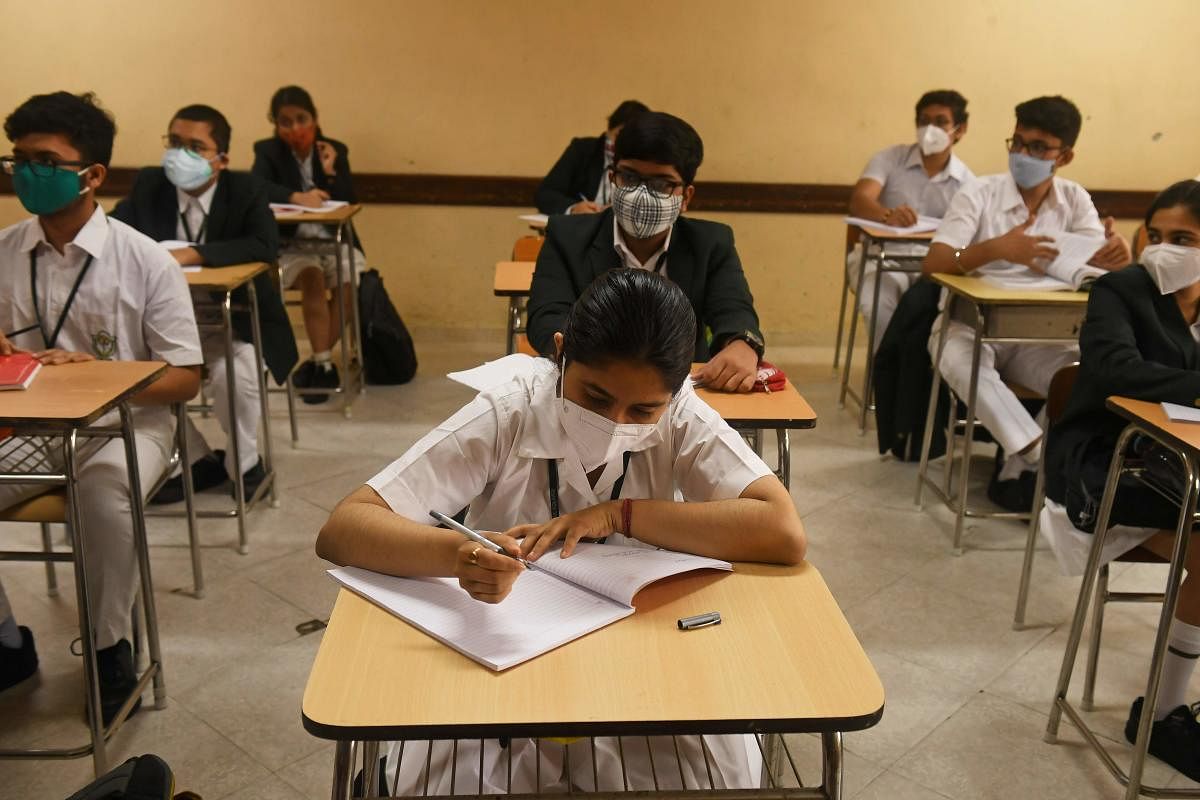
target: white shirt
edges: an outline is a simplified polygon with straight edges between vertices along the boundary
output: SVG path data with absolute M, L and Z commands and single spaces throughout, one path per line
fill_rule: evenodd
M 932 241 L 945 244 L 956 250 L 1001 236 L 1028 219 L 1029 212 L 1010 172 L 981 177 L 965 186 L 953 199 Z M 1027 232 L 1031 235 L 1050 235 L 1061 232 L 1088 233 L 1103 238 L 1104 230 L 1089 193 L 1076 182 L 1054 176 L 1050 190 L 1037 211 L 1037 219 Z M 1003 260 L 996 260 L 980 266 L 973 274 L 1026 274 L 1030 272 L 1028 267 Z
M 673 226 L 669 229 L 661 247 L 652 253 L 645 263 L 641 262 L 625 243 L 620 227 L 614 214 L 613 223 L 614 247 L 621 259 L 623 267 L 655 271 L 667 278 L 667 261 L 666 254 L 669 248 L 673 231 Z M 663 260 L 659 269 L 660 259 Z
M 931 177 L 925 172 L 919 147 L 915 144 L 907 145 L 900 144 L 882 150 L 870 159 L 860 178 L 873 180 L 882 185 L 879 201 L 886 209 L 906 204 L 922 215 L 939 218 L 944 216 L 952 198 L 961 187 L 976 177 L 953 152 L 942 171 Z
M 179 214 L 179 219 L 176 226 L 176 238 L 180 241 L 188 241 L 194 244 L 200 244 L 206 241 L 205 221 L 209 214 L 218 181 L 213 181 L 212 185 L 199 196 L 194 196 L 176 186 L 177 203 Z M 187 221 L 187 227 L 183 222 L 185 217 Z
M 417 522 L 430 523 L 430 508 L 452 514 L 469 504 L 468 525 L 481 530 L 503 531 L 517 524 L 547 522 L 550 518 L 547 458 L 559 461 L 561 513 L 570 513 L 608 500 L 622 467 L 620 459 L 607 465 L 593 489 L 572 443 L 563 430 L 556 404 L 557 369 L 546 360 L 541 370 L 486 391 L 412 446 L 405 454 L 367 482 L 397 514 Z M 686 381 L 658 422 L 662 441 L 631 456 L 620 498 L 707 501 L 736 498 L 754 481 L 772 472 Z

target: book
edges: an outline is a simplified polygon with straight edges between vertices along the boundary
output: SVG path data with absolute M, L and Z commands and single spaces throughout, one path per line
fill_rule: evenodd
M 847 216 L 843 220 L 846 224 L 863 228 L 869 228 L 891 234 L 903 236 L 936 231 L 941 222 L 941 218 L 919 215 L 917 223 L 907 227 L 897 227 L 859 217 Z
M 1067 232 L 1052 233 L 1054 241 L 1052 246 L 1060 252 L 1041 272 L 1026 267 L 1016 270 L 982 275 L 984 281 L 1003 289 L 1033 291 L 1078 291 L 1087 289 L 1096 279 L 1105 274 L 1105 270 L 1091 266 L 1086 263 L 1104 244 L 1103 237 L 1090 234 L 1079 234 Z
M 13 390 L 24 390 L 28 388 L 43 365 L 29 353 L 21 352 L 6 356 L 0 356 L 0 391 Z
M 1170 421 L 1175 422 L 1179 422 L 1200 423 L 1200 408 L 1190 407 L 1178 404 L 1166 402 L 1162 402 L 1161 405 L 1164 412 Z
M 530 223 L 531 226 L 543 228 L 548 225 L 549 216 L 544 214 L 525 214 L 523 215 L 518 215 L 520 220 Z
M 336 582 L 400 618 L 435 639 L 492 670 L 501 671 L 531 659 L 635 613 L 632 601 L 637 592 L 651 583 L 670 576 L 702 569 L 733 571 L 730 562 L 678 552 L 623 545 L 580 543 L 570 558 L 560 558 L 556 549 L 548 552 L 516 580 L 509 596 L 496 605 L 474 600 L 460 586 L 456 578 L 394 577 L 351 566 L 327 571 Z
M 287 215 L 291 215 L 303 213 L 319 213 L 331 211 L 348 205 L 348 201 L 329 200 L 325 200 L 320 207 L 313 207 L 287 203 L 273 203 L 269 204 L 272 211 L 276 216 Z

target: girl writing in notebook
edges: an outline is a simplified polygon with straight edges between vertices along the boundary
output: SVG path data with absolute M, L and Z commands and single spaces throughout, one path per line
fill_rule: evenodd
M 688 299 L 676 285 L 643 270 L 617 269 L 600 276 L 575 304 L 556 340 L 557 363 L 547 361 L 537 373 L 485 391 L 338 505 L 317 538 L 317 554 L 334 562 L 402 576 L 456 576 L 464 592 L 483 602 L 502 602 L 525 570 L 521 563 L 431 524 L 429 509 L 468 509 L 466 525 L 486 532 L 510 554 L 538 558 L 568 558 L 582 538 L 659 547 L 729 560 L 795 564 L 805 557 L 805 535 L 789 493 L 735 431 L 695 394 L 687 381 L 695 338 L 695 319 Z M 534 791 L 534 775 L 541 774 L 542 788 L 595 790 L 589 742 L 539 748 L 530 740 L 507 743 L 459 741 L 455 760 L 451 742 L 435 742 L 430 757 L 430 791 L 449 792 L 451 770 L 457 768 L 457 786 L 477 787 L 482 762 L 484 792 L 508 792 L 508 747 L 512 748 L 513 791 Z M 678 739 L 687 789 L 707 785 L 704 747 L 719 789 L 757 786 L 759 762 L 755 743 L 737 735 Z M 670 737 L 624 740 L 624 757 L 630 789 L 653 789 L 651 758 L 670 764 L 676 746 Z M 600 790 L 623 786 L 616 740 L 597 739 L 595 751 Z M 423 792 L 426 758 L 412 758 L 412 747 L 399 776 L 400 794 Z M 395 761 L 389 757 L 389 781 L 397 780 Z M 680 778 L 659 774 L 660 787 Z
M 320 208 L 326 200 L 356 202 L 346 145 L 323 134 L 313 100 L 308 92 L 299 86 L 287 86 L 276 91 L 271 100 L 268 117 L 274 127 L 274 136 L 255 143 L 252 173 L 267 182 L 269 202 Z M 300 388 L 335 388 L 340 384 L 330 351 L 341 334 L 334 290 L 338 282 L 337 259 L 321 239 L 332 239 L 330 228 L 314 223 L 284 226 L 281 232 L 285 240 L 279 255 L 282 287 L 301 290 L 304 323 L 313 351 L 312 358 L 299 366 L 291 379 Z M 357 241 L 342 246 L 342 281 L 348 284 L 352 244 L 355 268 L 361 272 L 366 259 Z M 305 394 L 301 398 L 309 404 L 323 402 L 329 395 Z M 351 318 L 352 293 L 345 289 L 341 295 L 346 298 L 345 318 Z
M 1193 407 L 1200 403 L 1200 182 L 1191 180 L 1176 183 L 1158 195 L 1145 217 L 1149 245 L 1140 254 L 1139 263 L 1101 277 L 1091 288 L 1086 318 L 1080 334 L 1081 357 L 1078 375 L 1062 419 L 1049 431 L 1046 454 L 1046 502 L 1041 525 L 1064 564 L 1071 558 L 1071 548 L 1091 548 L 1079 531 L 1091 533 L 1094 529 L 1114 447 L 1126 421 L 1105 407 L 1106 398 L 1115 395 L 1156 402 L 1166 401 Z M 1200 726 L 1188 701 L 1188 684 L 1200 653 L 1200 548 L 1193 546 L 1187 552 L 1187 575 L 1181 587 L 1152 724 L 1149 751 L 1194 780 L 1200 780 Z M 1164 558 L 1171 558 L 1179 507 L 1130 475 L 1119 483 L 1110 519 L 1118 527 L 1110 532 L 1104 557 L 1108 560 L 1140 544 Z M 1133 700 L 1124 735 L 1134 743 L 1144 699 Z

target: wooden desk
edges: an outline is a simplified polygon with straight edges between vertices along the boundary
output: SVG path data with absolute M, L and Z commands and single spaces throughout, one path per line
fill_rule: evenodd
M 1064 713 L 1078 729 L 1117 782 L 1125 787 L 1125 800 L 1134 800 L 1144 794 L 1157 797 L 1172 790 L 1143 785 L 1143 772 L 1170 629 L 1174 618 L 1189 545 L 1193 535 L 1200 485 L 1200 426 L 1189 423 L 1174 423 L 1168 419 L 1160 404 L 1109 396 L 1105 406 L 1129 422 L 1116 443 L 1100 505 L 1087 565 L 1085 569 L 1044 739 L 1056 743 L 1059 724 Z M 1175 543 L 1165 589 L 1139 724 L 1139 731 L 1127 773 L 1120 768 L 1067 697 L 1078 649 L 1100 569 L 1101 554 L 1108 536 L 1111 512 L 1121 476 L 1135 475 L 1168 498 L 1174 497 L 1180 508 L 1175 534 Z M 1174 454 L 1179 461 L 1182 486 L 1164 486 L 1143 473 L 1140 464 L 1127 464 L 1127 455 L 1133 436 L 1147 437 Z M 1195 792 L 1179 791 L 1176 796 L 1198 796 Z
M 984 343 L 995 341 L 1022 344 L 1076 343 L 1086 310 L 1088 294 L 1074 291 L 1016 291 L 997 288 L 979 277 L 939 274 L 930 277 L 946 289 L 937 353 L 934 359 L 934 378 L 930 392 L 915 501 L 921 507 L 923 489 L 927 487 L 956 515 L 953 549 L 956 554 L 962 553 L 962 533 L 965 516 L 1028 517 L 1028 512 L 1021 513 L 968 510 L 967 492 L 973 441 L 981 349 Z M 947 434 L 948 457 L 942 486 L 928 477 L 928 462 L 937 403 L 942 381 L 939 365 L 946 334 L 953 319 L 974 328 L 974 343 L 968 393 L 964 400 L 966 407 L 963 449 L 957 486 L 952 489 L 951 448 L 954 418 L 952 413 Z
M 165 708 L 166 698 L 141 494 L 136 488 L 129 493 L 135 550 L 139 565 L 141 594 L 150 664 L 139 677 L 139 685 L 106 731 L 102 723 L 90 591 L 86 566 L 89 541 L 78 499 L 77 438 L 120 438 L 124 441 L 129 487 L 141 487 L 130 399 L 157 379 L 167 368 L 160 362 L 94 361 L 43 367 L 27 390 L 0 392 L 0 427 L 13 429 L 14 437 L 41 436 L 61 439 L 61 466 L 38 458 L 39 463 L 21 463 L 0 474 L 0 483 L 65 487 L 68 524 L 72 532 L 72 553 L 50 551 L 0 551 L 0 560 L 39 561 L 73 561 L 84 672 L 89 743 L 74 748 L 0 749 L 0 758 L 75 758 L 91 754 L 97 776 L 108 770 L 106 739 L 122 725 L 136 698 L 153 682 L 156 708 Z M 114 408 L 119 412 L 119 424 L 93 427 Z
M 327 395 L 331 393 L 341 395 L 343 415 L 348 419 L 353 415 L 351 409 L 355 387 L 359 393 L 365 393 L 365 379 L 361 362 L 361 350 L 358 293 L 358 270 L 355 264 L 357 236 L 354 230 L 353 219 L 364 207 L 360 204 L 351 204 L 328 211 L 276 214 L 275 218 L 278 225 L 291 225 L 309 223 L 323 225 L 333 229 L 334 237 L 330 239 L 291 237 L 290 241 L 306 241 L 311 243 L 326 244 L 336 261 L 338 278 L 335 290 L 341 335 L 339 384 L 335 389 L 294 387 L 289 377 L 288 393 L 293 445 L 297 443 L 298 437 L 292 405 L 294 394 L 307 395 Z M 345 301 L 343 294 L 348 283 L 352 301 L 349 321 L 345 317 Z M 344 248 L 348 253 L 349 264 L 344 263 Z
M 778 467 L 776 473 L 785 486 L 790 488 L 790 469 L 791 465 L 789 431 L 814 428 L 817 420 L 817 414 L 789 381 L 782 390 L 766 393 L 755 392 L 744 394 L 719 392 L 701 387 L 696 389 L 696 394 L 718 412 L 730 426 L 742 432 L 752 432 L 752 443 L 761 454 L 760 430 L 773 430 L 777 431 L 778 451 Z
M 508 297 L 506 313 L 506 354 L 511 354 L 517 351 L 517 337 L 526 331 L 522 318 L 530 291 L 535 262 L 502 261 L 495 264 L 493 291 L 494 297 Z
M 315 736 L 338 741 L 333 797 L 347 797 L 351 740 L 371 740 L 571 736 L 821 732 L 826 754 L 824 789 L 794 790 L 803 797 L 837 797 L 840 784 L 840 734 L 873 726 L 882 716 L 884 694 L 880 681 L 816 568 L 808 564 L 793 568 L 738 563 L 734 574 L 696 573 L 654 583 L 636 595 L 636 614 L 503 673 L 493 673 L 348 591 L 340 592 L 303 695 L 303 726 Z M 679 632 L 676 619 L 715 609 L 722 611 L 723 624 L 700 632 Z M 686 669 L 630 670 L 632 664 L 687 665 Z
M 924 254 L 916 256 L 906 253 L 888 252 L 888 247 L 900 244 L 928 244 L 934 236 L 934 231 L 905 234 L 867 226 L 850 226 L 852 233 L 856 231 L 860 248 L 857 283 L 854 292 L 856 298 L 861 297 L 869 260 L 874 260 L 877 273 L 920 273 Z M 870 316 L 865 320 L 867 328 L 867 346 L 861 396 L 850 387 L 850 372 L 858 320 L 858 312 L 852 313 L 845 354 L 839 400 L 839 406 L 844 408 L 847 395 L 859 405 L 859 434 L 865 434 L 867 413 L 873 408 L 873 375 L 874 353 L 880 290 L 880 281 L 875 279 Z M 835 348 L 835 366 L 844 326 L 849 287 L 849 274 L 844 272 L 837 341 Z

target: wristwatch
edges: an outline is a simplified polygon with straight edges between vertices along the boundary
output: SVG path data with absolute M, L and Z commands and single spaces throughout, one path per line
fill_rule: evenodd
M 765 344 L 762 338 L 752 330 L 745 330 L 728 337 L 721 347 L 728 346 L 732 341 L 739 340 L 746 342 L 756 353 L 760 361 L 765 351 Z

